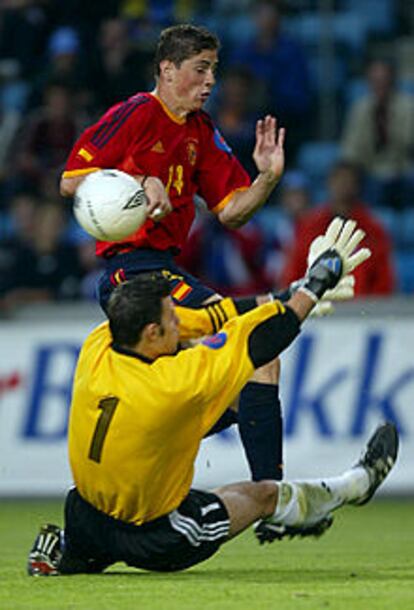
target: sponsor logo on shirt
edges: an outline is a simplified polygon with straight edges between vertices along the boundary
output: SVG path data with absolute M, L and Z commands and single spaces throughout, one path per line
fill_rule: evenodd
M 159 140 L 152 146 L 151 151 L 151 152 L 155 152 L 159 154 L 161 154 L 165 153 L 165 150 L 161 140 Z

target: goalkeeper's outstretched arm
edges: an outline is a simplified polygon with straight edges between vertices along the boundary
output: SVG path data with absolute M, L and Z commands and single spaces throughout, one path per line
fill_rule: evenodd
M 311 297 L 314 304 L 311 314 L 324 315 L 333 311 L 332 301 L 346 300 L 354 297 L 354 278 L 351 274 L 353 270 L 370 256 L 370 251 L 366 248 L 356 250 L 364 236 L 364 232 L 357 228 L 354 221 L 345 221 L 336 217 L 329 226 L 325 234 L 315 239 L 311 246 L 308 257 L 308 269 L 305 277 L 291 284 L 286 291 L 275 292 L 265 295 L 233 299 L 229 297 L 210 303 L 199 309 L 191 309 L 177 306 L 176 311 L 180 321 L 180 339 L 185 340 L 193 339 L 216 333 L 228 320 L 236 316 L 241 315 L 270 299 L 288 303 L 295 293 L 301 290 L 307 292 Z M 321 285 L 317 275 L 324 275 L 324 280 Z M 325 276 L 330 272 L 332 276 L 330 283 Z M 333 266 L 337 267 L 336 275 Z

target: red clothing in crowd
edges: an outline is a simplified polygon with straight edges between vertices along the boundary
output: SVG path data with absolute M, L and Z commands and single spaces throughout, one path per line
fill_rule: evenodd
M 371 257 L 354 271 L 356 281 L 355 292 L 357 296 L 365 296 L 388 295 L 394 291 L 395 281 L 392 259 L 392 250 L 390 238 L 382 226 L 362 203 L 358 202 L 353 206 L 349 217 L 358 223 L 358 227 L 365 231 L 366 235 L 361 245 L 370 248 L 372 252 Z M 291 282 L 304 275 L 306 271 L 307 254 L 311 243 L 317 236 L 323 234 L 331 221 L 335 216 L 328 204 L 314 209 L 307 213 L 297 225 L 294 238 L 287 254 L 286 261 L 281 280 L 283 286 L 287 286 Z

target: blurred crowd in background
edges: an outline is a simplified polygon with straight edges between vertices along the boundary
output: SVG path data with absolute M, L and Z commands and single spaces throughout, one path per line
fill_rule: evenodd
M 94 243 L 76 224 L 71 213 L 71 201 L 60 199 L 57 183 L 68 153 L 80 132 L 111 105 L 141 90 L 152 90 L 154 83 L 152 59 L 159 32 L 173 23 L 192 22 L 205 25 L 219 36 L 222 44 L 216 89 L 207 107 L 231 148 L 252 176 L 256 175 L 252 158 L 256 119 L 270 111 L 287 130 L 287 170 L 271 201 L 240 231 L 229 231 L 204 212 L 202 202 L 197 202 L 199 213 L 180 263 L 223 294 L 247 294 L 284 285 L 304 273 L 307 247 L 325 221 L 335 213 L 355 218 L 366 231 L 374 254 L 356 283 L 359 296 L 383 296 L 414 291 L 414 3 L 403 0 L 286 0 L 282 1 L 220 0 L 2 0 L 0 12 L 0 311 L 12 311 L 18 304 L 36 301 L 92 299 L 100 262 L 94 256 Z

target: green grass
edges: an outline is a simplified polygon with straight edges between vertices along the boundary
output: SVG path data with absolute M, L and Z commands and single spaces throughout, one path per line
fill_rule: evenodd
M 104 575 L 45 578 L 29 578 L 25 573 L 26 555 L 41 522 L 61 522 L 61 503 L 41 501 L 0 501 L 0 610 L 7 610 L 130 610 L 377 610 L 414 610 L 414 500 L 384 501 L 377 500 L 365 507 L 338 511 L 333 528 L 320 540 L 284 541 L 261 547 L 255 542 L 251 531 L 224 546 L 218 554 L 207 562 L 185 572 L 173 574 L 153 574 L 127 568 L 119 563 Z

